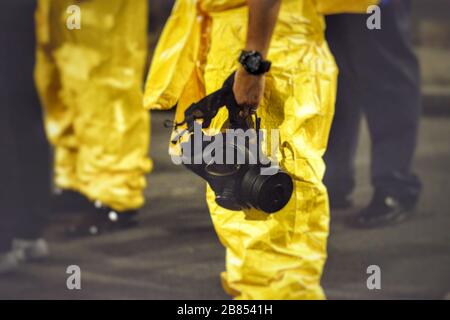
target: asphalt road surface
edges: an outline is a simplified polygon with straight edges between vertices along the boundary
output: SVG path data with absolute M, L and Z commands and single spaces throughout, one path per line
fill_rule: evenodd
M 165 119 L 171 118 L 171 114 L 166 112 L 153 112 L 152 156 L 155 163 L 155 170 L 149 177 L 149 186 L 146 192 L 147 203 L 141 214 L 140 227 L 126 231 L 89 239 L 69 240 L 62 237 L 62 221 L 52 222 L 47 232 L 52 251 L 52 257 L 44 262 L 23 265 L 13 274 L 0 278 L 0 298 L 17 299 L 227 299 L 220 285 L 219 274 L 224 269 L 224 251 L 215 234 L 204 201 L 205 184 L 183 168 L 174 166 L 167 155 L 169 132 L 161 125 Z M 388 299 L 443 298 L 450 290 L 450 171 L 450 117 L 432 117 L 423 120 L 419 149 L 415 166 L 424 183 L 424 191 L 417 215 L 412 219 L 398 226 L 369 231 L 353 230 L 346 226 L 345 219 L 369 200 L 372 191 L 369 182 L 369 142 L 366 130 L 361 138 L 357 163 L 358 187 L 354 195 L 356 206 L 353 210 L 332 213 L 332 225 L 329 243 L 329 257 L 322 282 L 329 299 Z M 66 270 L 69 265 L 78 265 L 81 269 L 81 290 L 68 290 L 66 284 L 67 277 Z M 366 285 L 367 269 L 371 265 L 378 265 L 381 269 L 381 290 L 369 290 Z

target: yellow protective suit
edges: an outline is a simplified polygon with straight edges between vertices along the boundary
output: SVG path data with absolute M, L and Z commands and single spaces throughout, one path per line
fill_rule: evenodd
M 39 0 L 36 17 L 37 25 L 37 63 L 35 73 L 38 90 L 45 110 L 45 124 L 49 138 L 55 149 L 55 182 L 59 188 L 77 190 L 93 201 L 98 201 L 118 211 L 125 211 L 140 208 L 144 202 L 143 190 L 146 186 L 145 174 L 151 170 L 151 162 L 148 157 L 150 131 L 149 112 L 142 108 L 144 71 L 147 52 L 147 0 L 99 0 L 85 1 L 63 0 Z M 81 16 L 81 29 L 68 30 L 67 21 L 72 21 L 74 12 L 69 10 L 71 5 L 79 5 Z
M 277 153 L 281 165 L 294 179 L 294 195 L 286 207 L 271 216 L 258 212 L 233 212 L 220 207 L 215 203 L 213 192 L 208 188 L 207 199 L 215 229 L 226 249 L 226 271 L 222 275 L 225 290 L 238 299 L 321 299 L 325 296 L 319 283 L 326 258 L 326 244 L 329 227 L 329 207 L 326 189 L 322 182 L 325 167 L 322 160 L 333 116 L 337 77 L 337 69 L 324 37 L 325 26 L 323 13 L 366 11 L 367 6 L 376 2 L 367 0 L 283 0 L 281 10 L 272 40 L 268 58 L 272 61 L 272 68 L 266 79 L 266 91 L 258 112 L 264 129 L 278 129 L 280 134 L 279 149 Z M 248 10 L 245 0 L 178 0 L 161 38 L 151 67 L 145 94 L 145 107 L 150 108 L 170 108 L 178 99 L 177 121 L 181 120 L 185 108 L 200 97 L 221 87 L 223 82 L 238 66 L 238 57 L 245 44 Z M 222 109 L 211 124 L 212 128 L 221 129 L 227 117 L 227 111 Z

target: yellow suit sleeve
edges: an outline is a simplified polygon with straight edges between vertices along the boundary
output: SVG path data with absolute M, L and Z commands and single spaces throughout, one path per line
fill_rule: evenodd
M 153 57 L 145 89 L 144 106 L 148 109 L 169 109 L 176 104 L 190 78 L 195 67 L 200 41 L 199 34 L 199 19 L 197 15 L 197 4 L 196 0 L 177 0 L 170 17 L 166 24 Z
M 315 0 L 318 12 L 325 15 L 333 14 L 346 13 L 366 13 L 369 6 L 378 4 L 380 0 Z

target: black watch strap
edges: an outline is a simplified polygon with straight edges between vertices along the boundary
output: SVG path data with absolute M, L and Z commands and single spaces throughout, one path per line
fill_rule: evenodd
M 262 60 L 261 63 L 260 72 L 262 73 L 266 73 L 270 71 L 271 66 L 271 62 L 267 60 Z

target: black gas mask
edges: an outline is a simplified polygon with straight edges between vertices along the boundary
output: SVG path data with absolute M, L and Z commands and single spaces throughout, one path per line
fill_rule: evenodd
M 269 158 L 263 154 L 261 147 L 262 133 L 260 129 L 260 119 L 256 117 L 254 122 L 252 116 L 243 118 L 240 113 L 243 109 L 238 106 L 233 94 L 234 72 L 225 82 L 222 88 L 190 106 L 185 112 L 185 120 L 181 123 L 175 124 L 175 128 L 187 124 L 187 129 L 180 133 L 173 139 L 172 143 L 178 143 L 185 134 L 189 133 L 189 139 L 181 144 L 181 160 L 184 166 L 208 182 L 216 196 L 216 201 L 218 205 L 227 209 L 237 211 L 245 209 L 254 208 L 269 214 L 274 213 L 282 209 L 289 201 L 293 191 L 293 183 L 291 177 L 277 166 L 273 166 Z M 229 119 L 226 131 L 212 136 L 205 135 L 202 129 L 210 126 L 212 120 L 217 114 L 220 108 L 227 107 Z M 197 120 L 202 120 L 201 124 Z

